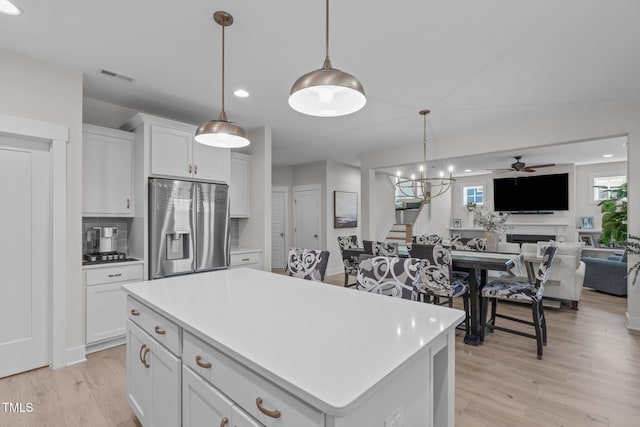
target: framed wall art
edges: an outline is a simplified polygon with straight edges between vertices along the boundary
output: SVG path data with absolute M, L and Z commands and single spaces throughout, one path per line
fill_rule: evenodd
M 356 192 L 334 191 L 334 228 L 353 228 L 357 227 L 358 207 L 358 195 Z

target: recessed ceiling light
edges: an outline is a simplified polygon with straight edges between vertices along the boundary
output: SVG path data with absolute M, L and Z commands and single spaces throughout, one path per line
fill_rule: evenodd
M 615 156 L 612 154 L 605 154 L 601 157 L 605 158 L 609 158 Z
M 21 14 L 21 10 L 10 1 L 8 0 L 0 0 L 0 12 L 9 15 L 16 16 Z
M 233 92 L 236 97 L 243 98 L 249 97 L 249 92 L 243 89 L 238 89 Z
M 466 173 L 473 171 L 470 169 L 465 169 L 464 172 L 468 172 Z

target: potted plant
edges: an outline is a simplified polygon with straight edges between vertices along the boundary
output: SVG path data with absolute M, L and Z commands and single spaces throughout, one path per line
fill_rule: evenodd
M 608 247 L 613 243 L 617 242 L 622 244 L 627 238 L 627 184 L 625 183 L 618 187 L 606 190 L 609 194 L 609 199 L 601 201 L 598 205 L 601 209 L 602 214 L 602 233 L 600 237 L 600 242 Z

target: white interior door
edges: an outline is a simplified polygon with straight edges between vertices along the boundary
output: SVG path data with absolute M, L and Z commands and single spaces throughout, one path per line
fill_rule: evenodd
M 287 197 L 288 187 L 278 187 L 272 189 L 272 268 L 285 268 L 287 255 L 287 238 L 286 234 L 287 220 Z
M 293 207 L 294 213 L 294 232 L 295 246 L 299 248 L 312 249 L 320 249 L 321 243 L 319 238 L 321 227 L 321 212 L 320 189 L 320 185 L 308 185 L 302 186 L 294 187 L 294 203 Z
M 0 378 L 49 364 L 48 353 L 48 333 L 47 324 L 51 253 L 50 248 L 50 165 L 49 144 L 40 142 L 0 136 L 0 180 L 2 184 L 2 206 L 0 212 L 0 253 L 2 282 L 0 298 L 0 339 Z

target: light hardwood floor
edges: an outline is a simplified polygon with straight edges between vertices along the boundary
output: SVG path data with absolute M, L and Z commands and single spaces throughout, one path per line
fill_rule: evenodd
M 485 345 L 473 348 L 462 343 L 463 332 L 458 332 L 456 348 L 456 426 L 640 426 L 640 332 L 626 330 L 624 325 L 626 299 L 602 294 L 585 289 L 578 312 L 566 307 L 546 310 L 549 337 L 542 361 L 537 360 L 534 340 L 497 331 L 487 336 Z M 0 426 L 139 426 L 125 398 L 125 347 L 120 346 L 90 355 L 86 363 L 55 370 L 43 368 L 0 380 L 0 402 L 33 402 L 33 413 L 7 414 L 0 405 Z M 505 305 L 503 312 L 529 317 L 528 307 Z M 341 286 L 344 275 L 327 276 L 326 282 Z

